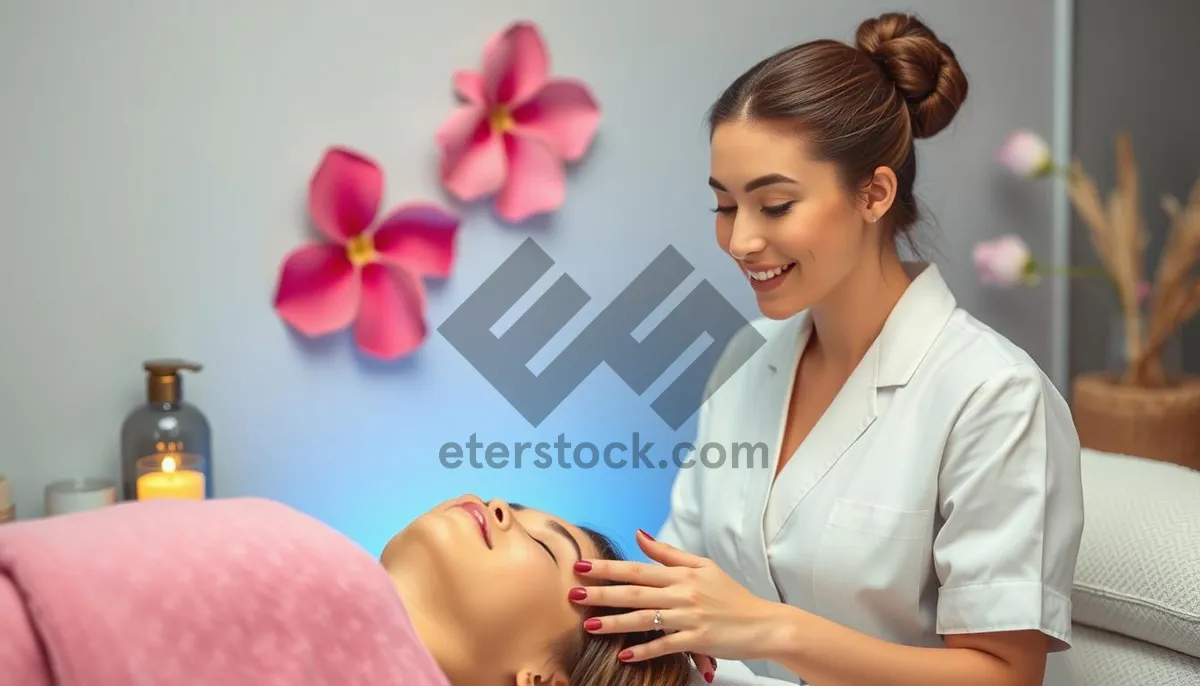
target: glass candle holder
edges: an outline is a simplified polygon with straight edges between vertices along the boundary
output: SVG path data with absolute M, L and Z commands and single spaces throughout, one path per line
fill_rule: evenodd
M 46 516 L 63 515 L 95 509 L 115 504 L 118 486 L 114 480 L 101 478 L 82 477 L 58 480 L 46 485 L 44 493 L 44 506 Z
M 178 500 L 205 500 L 206 486 L 205 466 L 202 456 L 188 453 L 156 453 L 139 459 L 137 463 L 136 496 L 137 500 L 173 499 Z

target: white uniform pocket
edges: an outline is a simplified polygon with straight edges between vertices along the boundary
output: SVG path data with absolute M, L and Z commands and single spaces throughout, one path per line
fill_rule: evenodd
M 919 631 L 921 589 L 924 570 L 930 566 L 933 525 L 931 510 L 906 511 L 845 499 L 837 499 L 823 528 L 814 561 L 813 590 L 818 611 L 825 617 L 852 628 L 883 638 L 902 632 Z

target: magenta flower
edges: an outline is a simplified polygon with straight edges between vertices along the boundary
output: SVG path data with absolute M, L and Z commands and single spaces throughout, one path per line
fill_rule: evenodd
M 528 217 L 557 209 L 565 199 L 564 163 L 578 161 L 590 146 L 600 121 L 600 111 L 586 84 L 570 79 L 549 79 L 549 56 L 536 26 L 529 22 L 516 22 L 490 39 L 484 46 L 482 72 L 460 71 L 454 75 L 455 89 L 464 103 L 446 118 L 435 135 L 441 154 L 441 175 L 444 186 L 464 203 L 496 194 L 495 205 L 498 214 L 508 222 L 520 222 Z
M 395 359 L 414 351 L 426 338 L 424 276 L 448 277 L 454 261 L 458 218 L 435 205 L 415 203 L 396 208 L 377 225 L 373 225 L 382 200 L 384 174 L 374 161 L 346 149 L 335 148 L 328 150 L 310 182 L 309 212 L 317 227 L 332 243 L 310 243 L 291 252 L 283 262 L 275 298 L 275 309 L 287 323 L 306 336 L 319 336 L 342 330 L 353 323 L 356 343 L 365 353 L 384 359 Z

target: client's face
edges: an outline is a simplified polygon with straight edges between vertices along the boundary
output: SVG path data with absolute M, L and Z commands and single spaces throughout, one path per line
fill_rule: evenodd
M 522 669 L 531 668 L 546 676 L 558 670 L 545 663 L 553 658 L 553 642 L 581 628 L 582 613 L 567 597 L 571 588 L 580 585 L 572 566 L 581 557 L 597 558 L 602 555 L 590 536 L 576 526 L 539 511 L 512 507 L 500 500 L 485 502 L 474 496 L 465 496 L 439 505 L 417 519 L 389 542 L 383 553 L 382 562 L 397 579 L 424 596 L 416 603 L 436 603 L 445 620 L 459 627 L 458 632 L 468 634 L 454 639 L 468 641 L 478 657 L 505 664 L 509 674 L 517 676 Z

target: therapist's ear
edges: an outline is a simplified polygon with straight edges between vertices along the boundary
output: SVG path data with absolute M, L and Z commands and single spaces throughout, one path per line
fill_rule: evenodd
M 527 668 L 518 672 L 514 686 L 568 686 L 568 682 L 567 677 L 556 670 L 551 671 L 547 668 L 533 669 L 535 668 Z
M 874 223 L 886 213 L 895 201 L 898 188 L 898 181 L 894 172 L 889 167 L 878 167 L 870 179 L 861 189 L 859 201 L 859 207 L 864 219 L 869 223 Z

